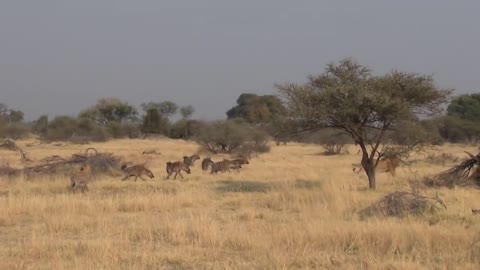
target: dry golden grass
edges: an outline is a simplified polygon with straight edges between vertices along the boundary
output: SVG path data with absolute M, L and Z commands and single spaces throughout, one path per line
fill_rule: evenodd
M 101 179 L 89 184 L 90 191 L 85 194 L 71 194 L 67 190 L 69 179 L 39 179 L 27 182 L 22 179 L 1 179 L 0 187 L 0 269 L 459 269 L 480 269 L 480 218 L 471 215 L 471 208 L 480 208 L 480 191 L 469 189 L 449 189 L 429 190 L 430 195 L 438 192 L 449 208 L 435 216 L 399 219 L 393 218 L 360 220 L 358 212 L 391 191 L 410 189 L 407 180 L 442 171 L 445 167 L 420 161 L 407 168 L 399 168 L 395 179 L 387 174 L 378 175 L 378 190 L 368 191 L 366 176 L 352 172 L 352 164 L 359 162 L 360 156 L 355 154 L 329 157 L 318 155 L 322 147 L 298 144 L 283 146 L 272 146 L 272 151 L 250 161 L 240 173 L 214 175 L 201 171 L 200 162 L 196 163 L 191 175 L 184 174 L 185 180 L 165 180 L 165 161 L 181 160 L 183 155 L 196 153 L 198 146 L 190 142 L 167 140 L 122 140 L 92 145 L 99 150 L 118 153 L 126 160 L 140 163 L 147 159 L 140 154 L 146 149 L 156 149 L 163 154 L 152 156 L 148 166 L 157 177 L 152 181 L 120 181 L 121 177 Z M 65 156 L 84 150 L 85 146 L 71 145 L 58 146 L 48 145 L 26 147 L 27 141 L 20 144 L 36 159 L 55 154 Z M 437 150 L 463 157 L 463 150 L 476 151 L 472 146 L 445 146 Z M 17 156 L 14 152 L 1 151 L 1 158 L 13 166 L 21 167 Z M 352 145 L 350 153 L 357 153 Z M 215 161 L 224 157 L 214 156 Z

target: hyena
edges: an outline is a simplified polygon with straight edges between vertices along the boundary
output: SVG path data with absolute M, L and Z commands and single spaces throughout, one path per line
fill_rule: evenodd
M 209 170 L 207 169 L 215 163 L 210 159 L 212 158 L 205 158 L 202 162 L 202 170 L 207 171 L 205 170 Z
M 70 177 L 71 183 L 70 187 L 71 191 L 75 193 L 78 189 L 79 190 L 83 193 L 89 190 L 87 184 L 87 182 L 91 179 L 92 171 L 91 173 L 91 168 L 88 164 L 84 164 L 80 167 L 80 171 L 75 173 Z
M 240 171 L 238 170 L 243 167 L 240 165 L 245 165 L 249 164 L 249 161 L 247 159 L 237 159 L 233 160 L 229 160 L 229 168 L 233 169 L 237 171 Z
M 215 174 L 219 172 L 224 172 L 229 171 L 231 163 L 229 160 L 225 159 L 222 161 L 213 163 L 211 166 L 211 174 Z
M 200 159 L 200 156 L 198 155 L 193 155 L 191 156 L 184 156 L 183 158 L 183 162 L 189 166 L 193 166 L 195 162 L 195 161 Z
M 124 178 L 121 180 L 123 181 L 131 177 L 135 177 L 134 181 L 136 182 L 138 177 L 139 178 L 144 181 L 146 181 L 142 176 L 142 175 L 146 175 L 152 179 L 154 178 L 153 172 L 146 168 L 144 164 L 141 164 L 128 167 L 128 166 L 124 164 L 121 168 L 124 173 Z
M 181 173 L 182 170 L 189 174 L 191 173 L 189 166 L 189 165 L 181 161 L 176 161 L 178 162 L 167 162 L 166 164 L 167 178 L 168 180 L 171 175 L 171 174 L 175 173 L 174 179 L 176 179 L 177 175 L 180 175 L 182 178 L 183 180 L 183 176 Z

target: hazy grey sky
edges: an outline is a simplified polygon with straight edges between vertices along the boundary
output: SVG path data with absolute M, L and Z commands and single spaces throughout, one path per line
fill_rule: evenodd
M 307 75 L 323 72 L 326 63 L 350 56 L 378 72 L 387 72 L 394 68 L 406 71 L 433 74 L 441 87 L 455 87 L 458 93 L 480 91 L 480 1 L 424 0 L 391 1 L 387 0 L 337 1 L 248 0 L 238 1 L 216 0 L 165 1 L 155 0 L 1 0 L 0 5 L 0 102 L 25 111 L 29 120 L 46 113 L 51 115 L 66 114 L 73 115 L 102 97 L 115 96 L 136 105 L 146 101 L 172 100 L 182 105 L 192 104 L 197 110 L 195 117 L 208 119 L 225 117 L 225 111 L 235 104 L 236 99 L 241 92 L 273 93 L 273 84 L 287 81 L 304 82 Z

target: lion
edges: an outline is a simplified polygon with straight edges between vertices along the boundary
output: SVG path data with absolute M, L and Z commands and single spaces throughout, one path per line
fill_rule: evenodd
M 70 178 L 71 183 L 70 188 L 70 190 L 74 193 L 78 190 L 79 190 L 83 193 L 89 190 L 87 184 L 91 179 L 92 177 L 92 171 L 90 166 L 86 164 L 83 164 L 80 168 L 79 172 L 74 173 Z
M 399 158 L 395 156 L 391 156 L 389 157 L 385 157 L 378 161 L 378 162 L 375 168 L 376 172 L 382 172 L 386 173 L 389 172 L 393 177 L 397 176 L 395 171 L 397 167 L 399 167 L 400 163 L 406 163 Z M 358 173 L 364 169 L 361 167 L 356 167 L 352 169 L 354 170 L 353 171 Z

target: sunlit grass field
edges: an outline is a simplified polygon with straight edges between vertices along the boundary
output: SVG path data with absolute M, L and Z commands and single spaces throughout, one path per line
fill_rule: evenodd
M 271 152 L 253 158 L 241 171 L 215 175 L 201 170 L 201 160 L 196 163 L 190 175 L 183 173 L 184 179 L 166 180 L 165 162 L 180 160 L 183 156 L 197 153 L 199 147 L 195 143 L 176 140 L 162 139 L 158 140 L 119 140 L 90 145 L 103 152 L 113 152 L 126 161 L 137 163 L 148 161 L 147 165 L 155 175 L 155 179 L 146 181 L 120 181 L 122 174 L 115 177 L 102 177 L 88 184 L 90 191 L 84 194 L 73 194 L 68 191 L 69 178 L 25 180 L 21 177 L 0 180 L 0 269 L 480 269 L 480 217 L 472 215 L 471 208 L 480 208 L 480 191 L 472 189 L 427 189 L 425 194 L 434 195 L 438 193 L 448 207 L 434 217 L 387 218 L 360 219 L 358 212 L 390 192 L 398 190 L 410 191 L 408 180 L 420 180 L 423 176 L 437 173 L 452 166 L 428 163 L 423 156 L 412 156 L 410 160 L 418 160 L 408 167 L 401 165 L 395 178 L 384 173 L 377 175 L 377 191 L 367 190 L 368 183 L 365 175 L 352 172 L 352 165 L 361 162 L 355 146 L 349 146 L 350 154 L 339 156 L 323 156 L 321 146 L 293 143 L 286 146 L 272 145 Z M 42 144 L 27 146 L 32 141 L 22 141 L 17 143 L 37 160 L 50 155 L 68 156 L 85 150 L 87 146 Z M 472 146 L 450 145 L 438 147 L 432 151 L 438 153 L 449 153 L 465 159 L 464 149 L 475 154 L 479 150 Z M 0 162 L 7 162 L 14 167 L 23 167 L 17 153 L 0 150 Z M 141 156 L 145 149 L 157 149 L 162 155 Z M 214 155 L 212 160 L 221 160 L 224 156 Z M 207 155 L 201 152 L 202 159 Z

